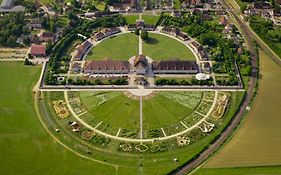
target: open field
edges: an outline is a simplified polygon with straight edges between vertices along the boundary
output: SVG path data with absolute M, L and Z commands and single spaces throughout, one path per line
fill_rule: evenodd
M 166 60 L 174 58 L 177 58 L 181 60 L 195 60 L 195 57 L 191 51 L 183 44 L 176 40 L 166 36 L 158 34 L 150 33 L 149 34 L 149 39 L 148 41 L 143 43 L 143 54 L 148 56 L 152 58 L 154 60 Z
M 158 20 L 159 16 L 151 15 L 142 15 L 142 20 L 144 20 L 145 24 L 147 24 L 156 25 L 156 24 Z
M 137 19 L 139 19 L 139 15 L 124 15 L 124 19 L 125 18 L 127 23 L 130 24 L 135 24 Z
M 198 171 L 194 173 L 191 174 L 194 175 L 274 175 L 281 174 L 281 167 L 279 166 L 271 166 L 267 167 L 253 167 L 235 168 L 213 168 L 207 169 L 203 168 Z
M 88 111 L 95 117 L 97 121 L 105 123 L 109 123 L 114 126 L 124 128 L 139 128 L 139 100 L 134 100 L 124 96 L 122 92 L 100 92 L 102 93 L 81 92 L 80 97 L 82 102 Z
M 105 40 L 93 48 L 90 52 L 86 58 L 88 60 L 102 60 L 108 58 L 115 60 L 129 60 L 129 58 L 133 56 L 138 54 L 138 38 L 135 34 L 131 33 L 129 34 L 124 34 L 114 37 L 109 38 Z
M 196 106 L 200 103 L 201 99 L 201 93 L 193 92 L 186 93 L 166 92 L 161 92 L 156 96 L 148 100 L 143 101 L 143 116 L 144 120 L 143 121 L 145 128 L 158 128 L 170 125 L 176 123 L 182 119 L 186 117 L 192 112 L 195 107 L 193 108 L 190 106 Z M 189 101 L 189 100 L 193 95 L 196 97 Z M 195 105 L 193 104 L 191 103 L 195 103 Z
M 281 68 L 277 65 L 260 50 L 260 77 L 258 94 L 254 101 L 253 106 L 246 119 L 235 135 L 233 137 L 217 154 L 206 163 L 205 168 L 241 167 L 252 166 L 281 165 L 281 151 L 280 147 L 281 143 L 280 135 L 281 131 L 281 126 L 280 96 L 281 98 L 280 92 L 281 84 L 280 80 L 281 72 Z
M 90 161 L 88 161 L 71 153 L 62 147 L 52 139 L 43 128 L 36 115 L 33 102 L 32 93 L 33 86 L 39 77 L 40 71 L 39 67 L 25 67 L 22 62 L 12 63 L 2 62 L 4 63 L 0 63 L 0 78 L 1 82 L 6 82 L 0 84 L 0 135 L 0 162 L 0 174 L 78 174 L 89 174 L 89 172 L 96 174 L 114 174 L 115 168 L 111 166 L 107 166 Z

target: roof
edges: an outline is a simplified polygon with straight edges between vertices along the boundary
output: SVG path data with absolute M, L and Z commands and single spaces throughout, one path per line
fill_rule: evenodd
M 50 32 L 46 32 L 42 33 L 41 37 L 48 38 L 53 38 L 55 36 L 54 33 Z
M 161 61 L 153 62 L 153 69 L 156 70 L 198 70 L 198 64 L 197 66 L 196 61 L 182 61 L 174 60 L 170 60 L 168 61 Z
M 112 60 L 108 59 L 110 60 L 93 61 L 86 62 L 85 68 L 84 69 L 85 71 L 96 70 L 120 70 L 124 70 L 128 71 L 129 69 L 129 62 L 127 61 L 122 61 Z
M 30 53 L 33 55 L 46 55 L 46 46 L 44 45 L 32 45 L 31 48 Z
M 139 65 L 143 65 L 141 66 L 146 67 L 148 63 L 148 62 L 145 56 L 143 55 L 138 55 L 136 56 L 135 57 L 134 62 L 134 66 L 137 67 Z

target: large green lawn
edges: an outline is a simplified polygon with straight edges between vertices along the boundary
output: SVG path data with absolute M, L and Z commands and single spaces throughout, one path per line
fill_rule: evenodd
M 149 33 L 149 39 L 147 42 L 143 42 L 143 54 L 148 56 L 150 57 L 154 60 L 168 60 L 173 58 L 177 58 L 181 60 L 195 60 L 195 56 L 193 54 L 185 45 L 174 39 L 163 35 L 153 33 Z
M 80 98 L 82 102 L 86 108 L 98 121 L 102 121 L 104 123 L 108 123 L 115 127 L 128 128 L 139 128 L 139 100 L 134 100 L 127 97 L 121 92 L 80 92 Z
M 199 103 L 201 99 L 201 93 L 195 92 L 184 93 L 168 92 L 161 92 L 154 97 L 148 100 L 144 100 L 143 103 L 143 121 L 145 128 L 146 129 L 159 128 L 167 126 L 174 124 L 178 122 L 182 119 L 188 116 Z M 197 98 L 196 97 L 192 99 L 192 95 L 193 95 L 196 94 Z M 190 101 L 188 100 L 191 99 Z M 192 104 L 195 103 L 197 104 Z
M 144 20 L 145 24 L 157 25 L 156 24 L 159 18 L 159 16 L 151 15 L 142 15 L 142 20 Z
M 139 19 L 139 15 L 124 15 L 124 19 L 125 18 L 127 23 L 130 24 L 135 24 L 137 19 Z
M 106 59 L 121 60 L 129 60 L 129 58 L 133 56 L 138 54 L 138 38 L 135 34 L 131 33 L 127 34 L 124 34 L 114 37 L 109 38 L 100 43 L 91 50 L 86 59 L 89 60 L 102 60 Z
M 36 115 L 33 102 L 32 93 L 33 86 L 39 77 L 40 71 L 39 67 L 25 67 L 22 62 L 18 63 L 8 63 L 0 62 L 0 81 L 2 82 L 0 85 L 0 159 L 0 174 L 89 174 L 90 171 L 93 174 L 114 174 L 115 168 L 83 159 L 66 150 L 52 139 L 43 128 Z

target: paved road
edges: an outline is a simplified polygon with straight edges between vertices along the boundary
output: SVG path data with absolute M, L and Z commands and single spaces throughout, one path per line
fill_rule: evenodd
M 247 28 L 246 24 L 239 18 L 235 11 L 234 11 L 223 1 L 224 2 L 224 6 L 229 10 L 228 13 L 232 14 L 237 21 L 239 26 L 240 26 L 245 39 L 249 44 L 249 48 L 251 55 L 251 61 L 253 68 L 250 78 L 249 83 L 249 87 L 246 93 L 243 101 L 239 109 L 228 126 L 212 144 L 200 154 L 196 157 L 190 161 L 186 163 L 181 167 L 179 169 L 175 170 L 169 174 L 175 174 L 182 175 L 190 172 L 195 168 L 201 164 L 211 155 L 223 145 L 223 144 L 232 133 L 239 124 L 244 115 L 246 108 L 250 103 L 254 95 L 254 89 L 256 85 L 257 81 L 257 56 L 252 39 L 250 38 L 251 34 Z

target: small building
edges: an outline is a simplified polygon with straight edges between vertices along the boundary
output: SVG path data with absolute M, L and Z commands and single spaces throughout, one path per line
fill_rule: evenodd
M 181 12 L 176 10 L 174 10 L 171 12 L 171 16 L 174 17 L 181 17 Z
M 80 73 L 81 71 L 81 64 L 76 62 L 74 62 L 71 67 L 72 72 L 76 73 Z
M 40 41 L 43 42 L 50 42 L 48 41 L 54 42 L 55 40 L 55 34 L 51 32 L 43 32 L 40 37 Z
M 36 19 L 32 19 L 28 25 L 28 26 L 30 30 L 37 29 L 41 29 L 42 27 L 40 20 L 37 18 Z
M 86 62 L 84 67 L 83 72 L 86 74 L 128 74 L 130 69 L 130 65 L 128 61 L 120 61 L 112 60 L 108 59 L 110 60 L 92 61 L 90 61 Z
M 134 69 L 137 74 L 143 75 L 147 72 L 148 62 L 145 56 L 143 55 L 137 55 L 136 57 L 135 55 L 134 64 Z
M 225 16 L 221 16 L 219 22 L 220 25 L 226 26 L 228 23 L 228 21 L 226 17 Z
M 199 72 L 199 68 L 196 62 L 197 61 L 184 61 L 174 60 L 171 60 L 167 61 L 159 61 L 153 62 L 153 70 L 155 74 L 195 74 Z
M 120 28 L 114 27 L 112 28 L 104 28 L 98 32 L 94 34 L 93 38 L 95 39 L 93 40 L 99 41 L 105 38 L 115 34 L 121 32 Z
M 32 45 L 30 49 L 30 53 L 32 56 L 39 57 L 46 57 L 46 46 L 44 45 Z
M 86 40 L 86 41 L 82 43 L 83 44 L 77 46 L 73 56 L 73 60 L 75 61 L 79 61 L 83 59 L 84 56 L 88 50 L 92 45 L 92 43 L 90 41 Z
M 203 51 L 203 46 L 195 41 L 194 40 L 191 44 L 191 45 L 195 51 L 195 52 L 199 53 L 202 49 Z

